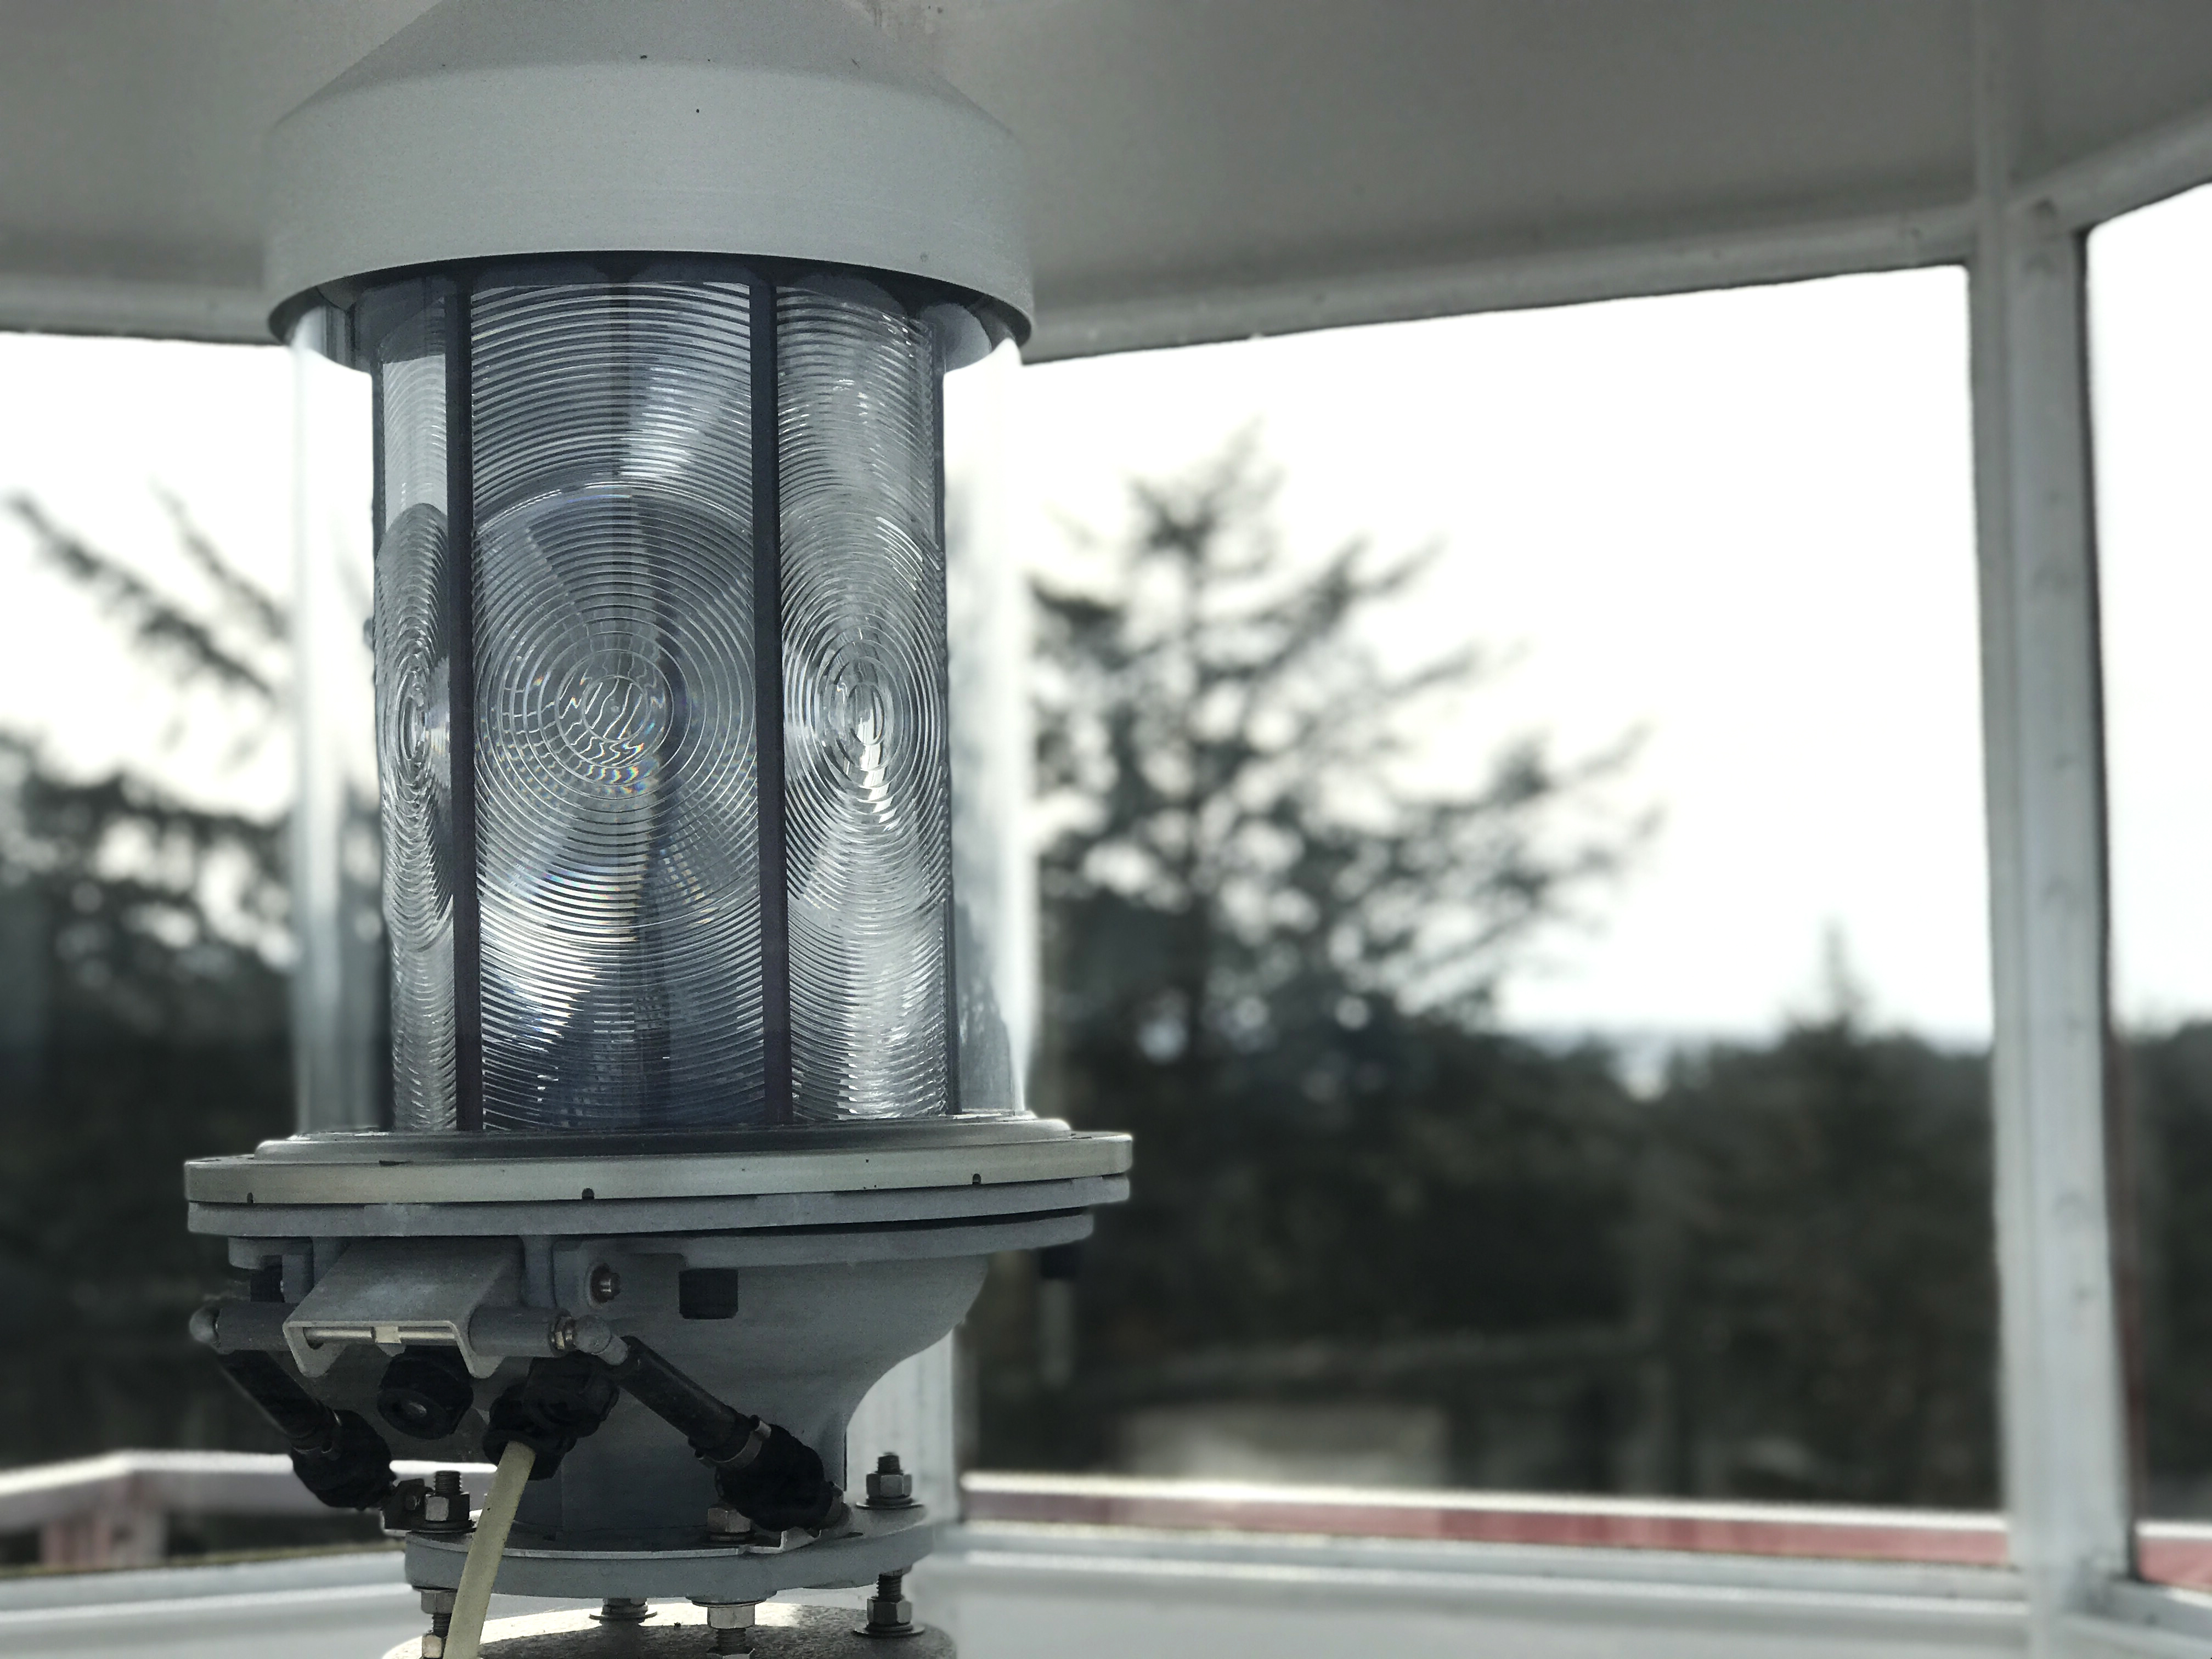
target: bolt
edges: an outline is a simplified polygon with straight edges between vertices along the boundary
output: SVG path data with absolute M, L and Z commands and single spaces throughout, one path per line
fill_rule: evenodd
M 422 1511 L 425 1527 L 452 1530 L 465 1529 L 470 1521 L 470 1506 L 458 1469 L 441 1469 L 434 1473 L 432 1489 L 423 1497 Z
M 879 1457 L 876 1468 L 866 1474 L 866 1484 L 868 1507 L 882 1509 L 908 1507 L 914 1504 L 912 1475 L 904 1471 L 898 1457 L 887 1452 Z
M 609 1597 L 604 1600 L 601 1611 L 593 1617 L 601 1623 L 632 1625 L 642 1624 L 650 1615 L 647 1602 L 643 1598 Z
M 912 1604 L 903 1596 L 904 1571 L 879 1575 L 875 1595 L 866 1602 L 867 1621 L 863 1632 L 875 1637 L 913 1634 Z
M 455 1593 L 448 1590 L 424 1589 L 420 1592 L 422 1610 L 430 1617 L 430 1629 L 420 1640 L 419 1651 L 422 1659 L 444 1659 L 452 1613 L 455 1601 Z
M 718 1504 L 710 1507 L 706 1513 L 706 1524 L 710 1534 L 719 1540 L 741 1540 L 750 1536 L 753 1529 L 750 1519 L 741 1512 L 726 1505 Z
M 603 1305 L 615 1299 L 621 1291 L 621 1279 L 619 1274 L 611 1265 L 602 1262 L 593 1267 L 589 1276 L 587 1290 L 590 1299 L 594 1305 Z
M 753 1651 L 752 1632 L 755 1622 L 755 1604 L 747 1603 L 709 1603 L 705 1606 L 707 1625 L 714 1633 L 714 1652 L 720 1655 L 748 1654 Z
M 620 1363 L 623 1354 L 619 1340 L 604 1321 L 592 1315 L 576 1316 L 563 1313 L 556 1317 L 549 1333 L 549 1346 L 556 1354 L 576 1352 L 608 1358 L 611 1363 Z

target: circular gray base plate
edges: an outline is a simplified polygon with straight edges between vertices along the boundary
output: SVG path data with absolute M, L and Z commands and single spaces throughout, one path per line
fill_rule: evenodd
M 554 1613 L 487 1623 L 480 1651 L 484 1659 L 708 1659 L 716 1649 L 703 1609 L 684 1604 L 659 1604 L 643 1624 L 602 1623 L 586 1612 Z M 861 1616 L 854 1611 L 769 1603 L 759 1607 L 751 1641 L 757 1659 L 953 1659 L 955 1646 L 943 1632 L 922 1627 L 907 1637 L 872 1638 L 855 1632 Z M 384 1659 L 420 1659 L 419 1638 L 390 1650 Z
M 782 1550 L 754 1549 L 732 1545 L 633 1549 L 533 1547 L 526 1538 L 511 1537 L 494 1583 L 499 1594 L 551 1598 L 685 1598 L 719 1602 L 760 1602 L 787 1589 L 854 1588 L 872 1584 L 880 1574 L 905 1571 L 929 1552 L 935 1536 L 924 1510 L 919 1505 L 905 1510 L 853 1509 L 854 1533 Z M 417 1532 L 410 1536 L 405 1554 L 409 1583 L 421 1589 L 456 1589 L 460 1582 L 469 1537 L 436 1538 Z

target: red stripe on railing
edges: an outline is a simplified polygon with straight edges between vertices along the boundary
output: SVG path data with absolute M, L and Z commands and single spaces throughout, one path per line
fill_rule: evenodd
M 1373 1491 L 1131 1479 L 973 1473 L 962 1481 L 967 1519 L 1652 1550 L 1996 1567 L 2007 1564 L 2007 1533 L 2002 1516 L 1986 1513 L 1550 1497 L 1539 1495 Z
M 1988 1513 L 1475 1493 L 1444 1493 L 983 1472 L 963 1477 L 965 1516 L 972 1520 L 1576 1547 L 1997 1567 L 2007 1565 L 2008 1543 L 2002 1517 Z M 2138 1572 L 2148 1582 L 2212 1591 L 2212 1523 L 2152 1520 L 2138 1527 Z
M 2212 1589 L 2212 1524 L 2174 1522 L 2146 1522 L 2139 1523 L 2137 1534 L 2138 1574 L 2149 1582 L 2194 1589 Z

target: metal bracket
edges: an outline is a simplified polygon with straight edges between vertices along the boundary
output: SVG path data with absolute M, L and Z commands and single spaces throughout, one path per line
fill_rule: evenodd
M 483 1352 L 471 1339 L 471 1324 L 478 1310 L 489 1305 L 514 1307 L 519 1300 L 522 1249 L 516 1239 L 364 1239 L 349 1249 L 283 1321 L 283 1337 L 303 1376 L 327 1374 L 346 1346 L 370 1343 L 392 1355 L 410 1343 L 454 1346 L 471 1376 L 489 1377 L 501 1364 L 501 1355 Z

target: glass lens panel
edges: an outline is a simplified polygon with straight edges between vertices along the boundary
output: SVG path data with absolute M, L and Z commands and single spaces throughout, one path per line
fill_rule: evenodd
M 778 308 L 786 760 L 794 1110 L 804 1119 L 908 1117 L 948 1110 L 951 1033 L 947 977 L 951 857 L 945 674 L 945 581 L 938 448 L 939 349 L 933 331 L 873 287 L 850 280 L 782 290 Z
M 376 730 L 384 848 L 384 911 L 391 952 L 392 1127 L 418 1133 L 456 1127 L 453 907 L 458 872 L 453 841 L 448 680 L 450 547 L 447 513 L 447 351 L 452 299 L 447 284 L 404 283 L 365 300 L 358 315 L 362 346 L 373 374 L 378 449 L 374 601 Z
M 487 1128 L 734 1127 L 758 1121 L 763 1108 L 752 595 L 750 286 L 743 282 L 640 282 L 480 287 L 474 300 L 473 456 L 477 537 L 477 833 L 483 924 L 484 1119 Z

